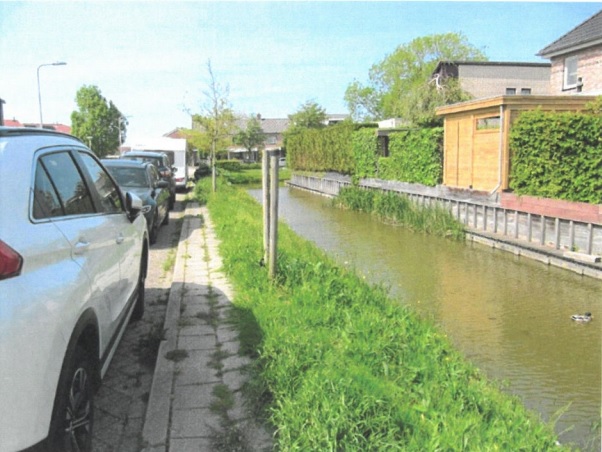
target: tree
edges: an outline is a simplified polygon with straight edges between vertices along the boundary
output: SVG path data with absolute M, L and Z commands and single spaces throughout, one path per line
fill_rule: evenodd
M 262 147 L 265 139 L 265 136 L 259 120 L 256 116 L 251 116 L 246 123 L 246 128 L 240 131 L 234 136 L 233 140 L 235 144 L 242 146 L 252 155 L 252 149 Z
M 84 85 L 76 92 L 76 102 L 79 110 L 71 113 L 72 134 L 88 144 L 95 153 L 101 158 L 115 152 L 120 144 L 120 132 L 123 140 L 126 134 L 127 121 L 112 101 L 108 101 L 103 97 L 99 88 L 92 85 Z
M 325 127 L 325 122 L 327 118 L 326 112 L 319 104 L 311 100 L 309 100 L 300 106 L 297 112 L 289 116 L 290 121 L 289 130 L 312 128 L 321 128 Z
M 192 115 L 195 133 L 191 135 L 197 139 L 199 144 L 209 145 L 211 158 L 212 176 L 212 189 L 214 193 L 217 187 L 216 180 L 216 170 L 215 165 L 216 153 L 220 148 L 228 145 L 231 140 L 235 126 L 236 118 L 228 100 L 229 90 L 229 86 L 223 86 L 217 82 L 209 59 L 207 63 L 207 68 L 209 76 L 208 87 L 203 93 L 206 99 L 201 108 L 201 113 Z
M 486 57 L 483 53 L 468 42 L 464 35 L 457 33 L 446 33 L 417 38 L 407 44 L 399 46 L 396 50 L 371 68 L 369 72 L 369 81 L 366 87 L 356 80 L 348 86 L 345 95 L 345 100 L 354 120 L 370 120 L 394 117 L 405 119 L 417 125 L 428 124 L 436 121 L 434 111 L 437 106 L 467 99 L 468 95 L 460 89 L 459 85 L 454 80 L 432 80 L 432 74 L 439 61 L 485 61 Z

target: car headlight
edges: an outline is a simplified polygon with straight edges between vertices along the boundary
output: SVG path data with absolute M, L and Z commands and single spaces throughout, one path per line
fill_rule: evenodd
M 141 208 L 142 213 L 147 213 L 151 211 L 152 207 L 151 205 L 143 205 L 142 210 Z

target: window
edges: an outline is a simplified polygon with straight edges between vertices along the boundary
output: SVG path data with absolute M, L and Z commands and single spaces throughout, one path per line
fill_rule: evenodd
M 101 199 L 102 209 L 99 209 L 100 211 L 110 213 L 122 211 L 120 193 L 119 195 L 119 190 L 105 171 L 93 157 L 89 153 L 80 152 L 80 155 L 90 174 Z
M 577 86 L 578 80 L 577 70 L 578 70 L 578 56 L 573 56 L 565 59 L 564 64 L 564 88 L 567 89 L 573 88 Z
M 70 154 L 66 151 L 46 155 L 40 158 L 37 164 L 35 180 L 33 217 L 39 219 L 67 215 L 75 215 L 95 213 L 90 194 L 86 185 Z
M 476 131 L 498 130 L 500 127 L 500 116 L 491 116 L 489 117 L 477 118 L 476 123 Z
M 516 93 L 516 88 L 506 88 L 506 93 L 504 94 L 509 95 L 515 95 Z
M 530 89 L 532 88 L 521 88 L 521 95 L 531 95 L 532 90 Z

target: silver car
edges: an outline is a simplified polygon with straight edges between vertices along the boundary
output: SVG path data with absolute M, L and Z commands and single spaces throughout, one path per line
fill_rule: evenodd
M 149 246 L 145 218 L 140 213 L 142 201 L 131 193 L 122 194 L 94 154 L 76 138 L 48 130 L 0 127 L 0 197 L 2 208 L 0 216 L 0 451 L 13 451 L 35 446 L 41 449 L 61 451 L 90 450 L 93 425 L 94 396 L 128 322 L 142 316 L 144 311 L 144 292 Z

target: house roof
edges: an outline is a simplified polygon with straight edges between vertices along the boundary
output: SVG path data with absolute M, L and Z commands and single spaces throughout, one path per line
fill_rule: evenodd
M 5 126 L 14 127 L 25 127 L 20 122 L 14 119 L 10 120 L 11 119 L 4 119 L 4 124 Z
M 261 128 L 265 134 L 280 134 L 284 132 L 288 127 L 290 123 L 290 119 L 286 118 L 261 118 Z
M 509 67 L 549 67 L 552 65 L 550 63 L 534 62 L 508 62 L 486 61 L 440 61 L 433 72 L 434 75 L 440 72 L 443 66 L 462 66 L 460 65 L 469 66 L 495 66 L 502 67 L 500 66 Z
M 549 58 L 598 44 L 602 44 L 602 10 L 585 21 L 543 49 L 539 51 L 537 55 L 545 58 Z

